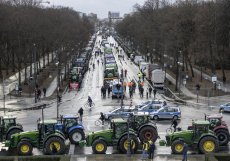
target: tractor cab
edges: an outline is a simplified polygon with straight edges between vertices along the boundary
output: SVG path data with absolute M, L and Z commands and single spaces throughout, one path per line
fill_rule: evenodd
M 126 131 L 127 131 L 127 125 L 128 127 L 127 121 L 121 118 L 116 118 L 118 119 L 113 119 L 111 122 L 111 128 L 113 131 L 114 138 L 119 138 L 120 135 Z
M 214 133 L 209 130 L 210 123 L 207 121 L 194 121 L 193 124 L 193 140 L 197 140 L 201 138 L 200 137 L 202 136 L 202 134 Z
M 210 115 L 206 116 L 207 121 L 211 122 L 210 123 L 210 128 L 211 130 L 218 126 L 223 125 L 224 126 L 227 124 L 223 121 L 222 120 L 223 116 L 218 114 L 212 114 L 214 115 Z
M 0 122 L 1 120 L 0 126 L 1 124 L 0 128 L 1 132 L 2 132 L 6 133 L 10 127 L 15 126 L 17 126 L 16 121 L 16 117 L 12 116 L 2 116 L 4 117 L 0 117 Z
M 37 124 L 38 128 L 37 128 L 39 132 L 39 134 L 41 134 L 54 133 L 56 129 L 57 120 L 53 119 L 45 120 L 43 121 L 39 119 Z
M 76 126 L 80 124 L 80 122 L 78 120 L 79 117 L 75 115 L 65 115 L 61 116 L 61 124 L 63 125 L 63 129 L 65 133 L 67 133 L 69 129 L 70 128 L 74 126 Z

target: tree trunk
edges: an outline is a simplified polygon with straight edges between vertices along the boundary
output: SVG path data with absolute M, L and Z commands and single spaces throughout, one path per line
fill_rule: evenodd
M 2 58 L 0 58 L 0 78 L 3 78 L 2 69 Z
M 15 72 L 15 57 L 14 48 L 12 51 L 12 72 Z
M 213 74 L 215 74 L 215 63 L 213 54 L 212 45 L 211 41 L 209 41 L 209 52 L 211 60 L 211 69 Z
M 24 63 L 25 76 L 24 77 L 24 84 L 27 85 L 28 85 L 27 78 L 27 65 L 28 64 Z

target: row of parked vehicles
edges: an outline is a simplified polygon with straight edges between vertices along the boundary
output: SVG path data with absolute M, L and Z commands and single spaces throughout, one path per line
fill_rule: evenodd
M 112 47 L 111 49 L 110 45 L 106 39 L 102 39 L 102 41 L 101 43 L 103 48 L 104 54 L 104 84 L 107 88 L 109 85 L 112 89 L 112 99 L 118 97 L 122 97 L 124 96 L 122 91 L 123 89 L 122 83 L 119 78 L 118 66 L 117 65 L 113 52 Z
M 7 116 L 1 117 L 1 140 L 9 150 L 16 150 L 17 154 L 22 155 L 31 155 L 34 147 L 42 150 L 46 154 L 64 154 L 66 149 L 65 140 L 69 139 L 72 144 L 83 146 L 91 146 L 94 153 L 99 154 L 106 153 L 107 147 L 110 146 L 116 147 L 121 153 L 126 153 L 130 142 L 134 141 L 131 147 L 135 153 L 139 149 L 142 142 L 149 139 L 155 142 L 158 138 L 158 132 L 156 122 L 152 120 L 147 113 L 129 113 L 126 115 L 119 115 L 115 118 L 110 120 L 110 125 L 108 129 L 92 132 L 87 135 L 84 132 L 84 128 L 78 118 L 78 116 L 70 115 L 63 115 L 60 119 L 38 120 L 37 123 L 37 130 L 24 132 L 22 126 L 16 123 L 16 117 Z M 171 146 L 172 152 L 176 154 L 182 153 L 184 143 L 188 144 L 188 146 L 202 153 L 210 153 L 217 152 L 220 146 L 226 146 L 229 142 L 229 132 L 227 124 L 222 119 L 222 115 L 217 114 L 206 116 L 204 120 L 199 120 L 193 121 L 192 125 L 185 130 L 167 133 L 165 140 L 160 140 L 159 142 L 161 146 Z
M 121 116 L 126 116 L 130 113 L 139 113 L 141 112 L 146 114 L 150 116 L 150 118 L 155 120 L 162 119 L 177 119 L 181 118 L 181 112 L 179 107 L 174 106 L 170 106 L 166 105 L 164 101 L 160 100 L 153 100 L 142 103 L 142 104 L 131 107 L 129 106 L 121 108 L 117 108 L 111 111 L 104 114 L 106 119 L 110 119 L 108 120 Z
M 91 38 L 91 39 L 86 47 L 83 52 L 79 54 L 74 56 L 72 60 L 72 64 L 71 71 L 69 77 L 69 90 L 79 90 L 79 89 L 81 86 L 82 81 L 86 72 L 87 72 L 89 64 L 89 61 L 92 55 L 92 51 L 96 38 L 96 37 L 94 34 Z

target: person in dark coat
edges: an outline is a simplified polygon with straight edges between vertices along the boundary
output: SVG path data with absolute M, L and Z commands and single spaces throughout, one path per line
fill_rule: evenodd
M 46 97 L 46 88 L 44 86 L 43 91 L 44 97 Z
M 151 85 L 149 88 L 149 97 L 151 97 L 152 89 Z
M 83 111 L 84 111 L 82 107 L 78 110 L 78 112 L 80 116 L 80 121 L 82 122 L 83 115 Z

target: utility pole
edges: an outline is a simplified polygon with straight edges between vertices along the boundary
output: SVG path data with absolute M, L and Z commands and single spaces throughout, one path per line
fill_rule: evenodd
M 34 66 L 34 85 L 35 99 L 35 103 L 37 103 L 37 89 L 38 91 L 37 86 L 37 72 L 36 65 L 37 67 L 36 60 L 36 44 L 34 44 L 34 51 L 33 56 L 33 60 L 34 64 L 33 62 Z
M 3 102 L 4 114 L 5 116 L 5 87 L 4 76 L 3 78 Z

